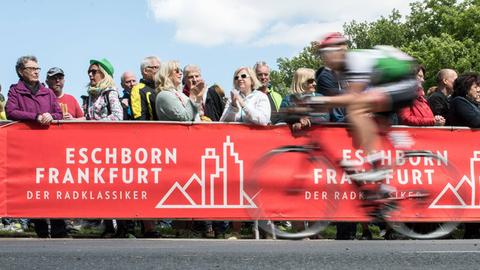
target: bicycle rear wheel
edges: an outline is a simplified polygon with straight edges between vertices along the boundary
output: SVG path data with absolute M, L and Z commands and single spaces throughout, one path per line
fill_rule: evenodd
M 404 156 L 398 159 L 396 168 L 394 168 L 392 180 L 397 188 L 396 195 L 398 199 L 394 202 L 397 209 L 388 214 L 387 221 L 392 229 L 408 237 L 418 239 L 432 239 L 445 237 L 457 228 L 463 215 L 463 209 L 453 207 L 460 198 L 465 198 L 466 190 L 455 188 L 456 196 L 440 196 L 445 193 L 440 189 L 449 184 L 454 187 L 456 183 L 460 181 L 461 176 L 453 164 L 441 156 L 427 151 L 406 151 Z M 420 219 L 433 220 L 438 220 L 441 222 L 405 222 L 411 220 L 422 220 Z M 420 186 L 420 188 L 411 189 L 412 185 Z M 423 190 L 421 186 L 429 186 Z M 400 188 L 403 186 L 409 186 L 405 188 Z M 402 219 L 406 221 L 397 221 Z
M 257 207 L 249 210 L 250 214 L 258 223 L 263 230 L 279 238 L 290 239 L 301 239 L 310 237 L 319 233 L 328 226 L 330 220 L 312 220 L 316 217 L 328 217 L 335 212 L 336 204 L 327 198 L 328 186 L 324 181 L 315 178 L 315 174 L 318 170 L 335 169 L 327 159 L 312 154 L 313 150 L 299 146 L 289 146 L 272 150 L 259 159 L 255 164 L 250 174 L 248 187 L 253 194 L 258 193 L 254 200 Z M 277 200 L 284 197 L 284 201 Z M 311 220 L 305 222 L 306 218 Z

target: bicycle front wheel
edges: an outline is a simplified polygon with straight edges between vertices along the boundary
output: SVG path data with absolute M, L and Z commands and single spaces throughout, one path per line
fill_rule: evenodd
M 397 209 L 391 212 L 387 220 L 391 228 L 400 233 L 411 238 L 420 239 L 433 239 L 445 237 L 457 228 L 463 215 L 463 211 L 461 207 L 456 208 L 452 207 L 460 200 L 466 196 L 465 190 L 455 189 L 456 196 L 441 196 L 446 194 L 440 189 L 449 184 L 453 187 L 461 179 L 461 175 L 453 164 L 440 155 L 426 151 L 406 151 L 404 155 L 397 160 L 397 165 L 393 172 L 392 178 L 393 184 L 397 189 L 396 194 L 399 198 L 395 203 Z M 435 222 L 406 222 L 409 220 L 426 220 Z M 410 188 L 414 185 L 419 188 Z
M 279 238 L 292 239 L 301 239 L 310 237 L 319 233 L 328 226 L 331 214 L 335 212 L 336 204 L 327 198 L 328 184 L 318 177 L 319 170 L 334 170 L 333 166 L 326 158 L 314 155 L 313 150 L 299 146 L 287 146 L 270 151 L 256 162 L 249 177 L 249 187 L 256 196 L 254 200 L 257 207 L 250 209 L 250 214 L 254 219 L 259 221 L 259 226 L 265 231 Z

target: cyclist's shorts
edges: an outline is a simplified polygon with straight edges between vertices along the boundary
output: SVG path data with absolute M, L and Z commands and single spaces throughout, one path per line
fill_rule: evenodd
M 378 85 L 374 87 L 389 96 L 390 101 L 390 111 L 396 111 L 399 109 L 410 106 L 417 97 L 417 92 L 418 82 L 414 79 L 407 79 L 396 82 L 387 84 Z

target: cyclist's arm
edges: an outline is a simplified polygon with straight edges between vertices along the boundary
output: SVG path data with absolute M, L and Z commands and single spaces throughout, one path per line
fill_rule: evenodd
M 362 81 L 363 82 L 353 82 L 349 83 L 349 86 L 345 94 L 334 96 L 318 96 L 310 97 L 309 100 L 313 103 L 321 104 L 329 108 L 336 107 L 345 107 L 353 103 L 357 99 L 358 93 L 362 92 L 366 88 L 368 84 Z
M 347 93 L 360 93 L 364 91 L 367 87 L 369 82 L 361 80 L 363 81 L 350 81 L 347 89 Z

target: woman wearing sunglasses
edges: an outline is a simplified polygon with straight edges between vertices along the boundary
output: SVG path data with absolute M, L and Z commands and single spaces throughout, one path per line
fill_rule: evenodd
M 114 69 L 111 63 L 106 59 L 102 59 L 100 60 L 90 60 L 90 65 L 87 72 L 90 80 L 88 87 L 88 101 L 86 119 L 89 120 L 97 120 L 118 121 L 123 120 L 123 109 L 119 100 L 119 96 L 113 78 Z
M 292 102 L 296 98 L 302 98 L 306 96 L 310 96 L 321 95 L 315 92 L 316 86 L 315 76 L 315 72 L 313 69 L 305 68 L 300 68 L 295 71 L 290 89 L 291 94 L 287 96 L 283 99 L 280 108 L 287 108 L 296 105 Z M 304 117 L 300 119 L 296 122 L 292 123 L 292 129 L 297 130 L 310 126 L 312 121 L 315 122 L 325 122 L 330 120 L 330 116 L 328 112 L 324 112 L 320 113 L 317 113 L 313 119 L 310 119 L 310 117 Z
M 167 61 L 169 62 L 162 63 L 160 69 L 155 76 L 155 84 L 157 93 L 156 102 L 156 110 L 159 121 L 193 121 L 197 122 L 200 121 L 198 106 L 202 106 L 199 104 L 193 103 L 191 99 L 183 93 L 181 89 L 182 75 L 182 71 L 178 62 L 176 61 Z
M 85 116 L 86 120 L 101 121 L 119 121 L 123 120 L 123 108 L 119 98 L 119 94 L 116 89 L 115 83 L 113 79 L 114 69 L 111 63 L 106 59 L 104 58 L 100 60 L 90 60 L 90 64 L 87 73 L 90 81 L 87 87 L 88 96 L 86 113 Z M 102 220 L 105 227 L 101 235 L 104 238 L 110 238 L 115 236 L 115 230 L 113 220 Z M 95 224 L 95 221 L 90 222 Z
M 227 104 L 226 108 L 221 116 L 220 121 L 225 122 L 242 122 L 261 125 L 266 125 L 270 123 L 271 110 L 268 98 L 265 94 L 257 90 L 261 85 L 257 78 L 253 69 L 246 67 L 241 67 L 234 72 L 233 80 L 234 90 L 231 91 L 231 98 Z

